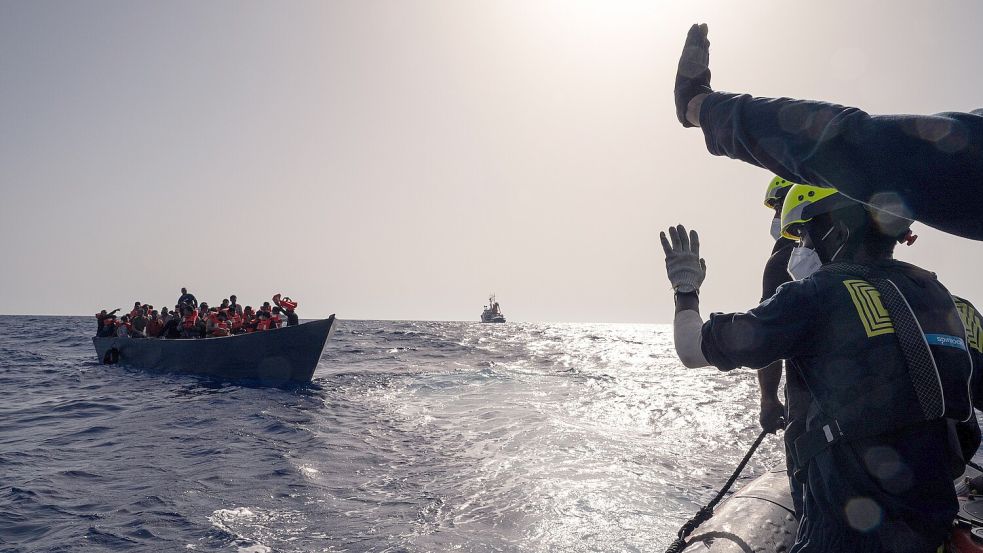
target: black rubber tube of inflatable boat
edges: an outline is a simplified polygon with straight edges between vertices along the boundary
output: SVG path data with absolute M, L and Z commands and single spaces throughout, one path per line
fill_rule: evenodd
M 722 499 L 733 485 L 768 432 L 763 430 L 756 439 L 724 486 L 717 494 L 710 503 L 700 509 L 695 516 L 685 523 L 678 532 L 677 537 L 666 551 L 666 553 L 681 553 L 686 545 L 686 540 L 691 533 L 700 525 L 711 518 L 714 508 Z

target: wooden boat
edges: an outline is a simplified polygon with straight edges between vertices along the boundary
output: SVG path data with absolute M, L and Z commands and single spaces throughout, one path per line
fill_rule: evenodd
M 266 331 L 223 337 L 200 339 L 178 339 L 94 337 L 93 341 L 99 360 L 107 364 L 117 364 L 154 371 L 183 373 L 210 376 L 239 381 L 255 381 L 265 385 L 305 384 L 310 382 L 328 339 L 335 327 L 335 315 L 324 319 Z

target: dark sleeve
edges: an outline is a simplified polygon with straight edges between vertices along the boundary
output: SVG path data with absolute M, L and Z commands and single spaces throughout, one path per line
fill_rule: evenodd
M 755 98 L 748 95 L 713 93 L 705 99 L 701 109 L 700 120 L 709 153 L 741 160 L 767 169 L 793 182 L 835 187 L 848 196 L 862 202 L 870 202 L 875 194 L 886 192 L 897 194 L 915 219 L 944 231 L 976 239 L 983 239 L 983 195 L 980 190 L 983 179 L 983 116 L 967 113 L 946 113 L 935 115 L 894 115 L 872 116 L 860 109 L 822 102 L 789 99 Z
M 766 263 L 763 273 L 762 282 L 762 302 L 774 295 L 780 285 L 792 280 L 787 269 L 789 258 L 795 242 L 781 237 L 776 243 L 775 247 L 771 256 Z
M 776 294 L 748 312 L 727 314 L 713 313 L 702 329 L 702 352 L 710 364 L 722 370 L 730 370 L 743 366 L 757 369 L 765 367 L 776 361 L 807 353 L 806 349 L 812 341 L 808 339 L 819 320 L 815 286 L 811 279 L 787 283 L 780 287 Z

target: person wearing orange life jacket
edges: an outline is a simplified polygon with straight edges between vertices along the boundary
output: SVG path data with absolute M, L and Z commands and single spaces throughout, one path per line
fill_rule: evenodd
M 134 303 L 134 307 L 133 308 L 129 314 L 130 319 L 135 318 L 139 313 L 139 311 L 141 307 L 141 303 L 138 301 Z
M 97 319 L 97 336 L 101 336 L 103 330 L 104 324 L 109 317 L 115 317 L 115 313 L 121 309 L 117 308 L 109 312 L 104 309 L 95 315 Z
M 285 297 L 281 298 L 281 294 L 276 294 L 273 298 L 274 303 L 281 308 L 282 312 L 286 315 L 287 321 L 287 326 L 294 326 L 299 324 L 299 318 L 295 311 L 296 307 L 298 306 L 298 302 L 293 301 L 290 297 Z
M 271 329 L 272 325 L 272 321 L 269 312 L 261 310 L 257 314 L 257 318 L 255 326 L 255 331 L 263 331 Z
M 209 317 L 209 325 L 210 329 L 208 332 L 208 337 L 216 337 L 229 336 L 230 334 L 228 320 L 225 310 L 215 313 L 214 317 Z
M 253 308 L 250 306 L 246 306 L 243 310 L 242 317 L 242 321 L 241 325 L 244 332 L 251 332 L 255 330 L 255 319 L 256 317 Z
M 185 303 L 182 307 L 183 318 L 181 325 L 181 335 L 185 338 L 193 338 L 199 336 L 198 323 L 198 311 L 194 308 L 186 304 Z
M 205 317 L 205 329 L 206 337 L 210 337 L 213 336 L 214 332 L 218 327 L 218 309 L 214 308 L 210 308 Z
M 240 314 L 236 311 L 234 309 L 230 309 L 227 315 L 229 325 L 231 334 L 236 334 L 241 333 L 242 329 L 242 318 Z
M 120 319 L 116 327 L 116 337 L 130 337 L 131 328 L 129 320 L 129 315 L 123 315 Z
M 279 307 L 273 307 L 272 311 L 271 320 L 271 328 L 279 328 L 283 326 L 283 320 L 280 315 L 283 310 Z

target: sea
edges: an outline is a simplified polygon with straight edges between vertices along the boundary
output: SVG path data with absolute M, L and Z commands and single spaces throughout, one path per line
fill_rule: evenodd
M 446 552 L 659 552 L 669 546 L 680 526 L 715 495 L 758 434 L 756 376 L 750 370 L 685 369 L 675 358 L 669 325 L 443 322 L 342 320 L 325 350 L 310 386 L 291 389 L 248 387 L 236 383 L 98 364 L 91 340 L 96 324 L 92 317 L 0 316 L 0 552 L 17 552 Z M 737 487 L 784 460 L 780 437 L 768 436 L 738 482 Z

